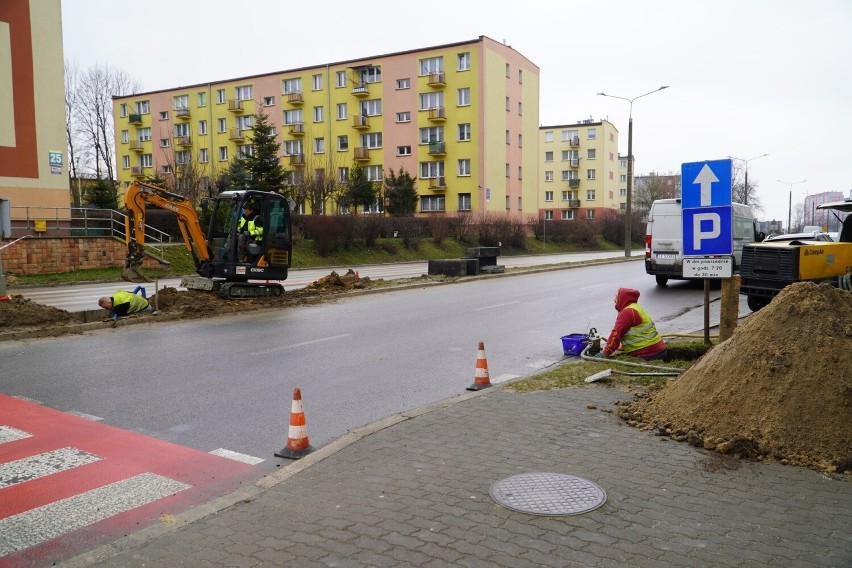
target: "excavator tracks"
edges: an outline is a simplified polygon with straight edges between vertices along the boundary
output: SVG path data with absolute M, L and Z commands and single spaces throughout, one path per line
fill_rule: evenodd
M 220 286 L 219 293 L 223 298 L 230 299 L 245 299 L 261 297 L 280 297 L 284 292 L 283 286 L 279 284 L 232 283 L 225 283 Z

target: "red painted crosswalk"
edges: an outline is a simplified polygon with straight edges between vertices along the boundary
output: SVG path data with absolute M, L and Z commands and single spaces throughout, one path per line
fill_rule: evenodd
M 257 472 L 251 465 L 162 441 L 0 394 L 0 566 L 41 566 L 62 560 L 164 519 L 237 488 L 239 484 L 257 477 Z

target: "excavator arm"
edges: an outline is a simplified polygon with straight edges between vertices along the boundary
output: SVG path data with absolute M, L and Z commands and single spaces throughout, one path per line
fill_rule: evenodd
M 140 182 L 134 182 L 126 189 L 125 204 L 127 211 L 125 236 L 128 249 L 122 278 L 131 282 L 150 281 L 139 271 L 144 253 L 146 205 L 151 204 L 174 213 L 177 217 L 180 230 L 188 251 L 192 255 L 196 268 L 199 268 L 202 262 L 209 260 L 210 256 L 205 236 L 192 203 L 185 197 L 165 190 L 156 186 Z

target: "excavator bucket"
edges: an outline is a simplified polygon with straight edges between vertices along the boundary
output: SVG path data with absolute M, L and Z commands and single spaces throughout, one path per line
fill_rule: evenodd
M 126 281 L 136 283 L 140 283 L 151 282 L 152 280 L 148 278 L 140 271 L 138 267 L 132 266 L 128 266 L 123 270 L 121 274 L 121 278 Z

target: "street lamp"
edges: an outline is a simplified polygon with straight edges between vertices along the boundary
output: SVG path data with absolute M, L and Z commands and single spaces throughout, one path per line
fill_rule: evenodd
M 747 159 L 737 158 L 732 156 L 728 156 L 729 158 L 745 162 L 744 186 L 743 204 L 748 204 L 748 163 L 751 161 L 768 156 L 770 155 L 767 153 L 762 155 Z
M 630 257 L 632 241 L 631 236 L 632 198 L 633 176 L 632 131 L 633 133 L 632 107 L 635 100 L 662 90 L 669 88 L 666 84 L 656 89 L 641 95 L 631 98 L 611 95 L 601 92 L 597 93 L 597 95 L 611 98 L 615 98 L 628 101 L 630 105 L 629 114 L 628 141 L 627 189 L 625 211 L 625 240 L 624 249 L 625 257 Z
M 788 219 L 787 232 L 790 233 L 791 231 L 791 222 L 792 190 L 792 186 L 800 183 L 804 183 L 806 181 L 805 179 L 795 182 L 788 182 L 780 180 L 776 180 L 780 183 L 789 185 L 789 191 L 788 214 Z

